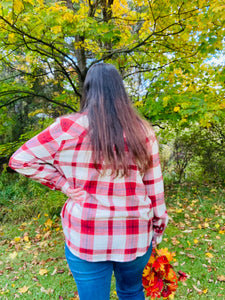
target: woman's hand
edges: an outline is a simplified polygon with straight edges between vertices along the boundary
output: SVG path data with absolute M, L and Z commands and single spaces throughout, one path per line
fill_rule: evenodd
M 84 190 L 83 190 L 80 188 L 76 188 L 74 189 L 68 188 L 66 194 L 71 200 L 78 201 L 83 201 L 85 196 L 85 194 Z

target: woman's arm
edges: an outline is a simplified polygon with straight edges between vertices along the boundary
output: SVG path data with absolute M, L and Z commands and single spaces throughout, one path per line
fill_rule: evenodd
M 168 216 L 164 199 L 164 188 L 162 175 L 159 156 L 159 152 L 158 143 L 154 135 L 150 140 L 151 144 L 151 154 L 152 164 L 148 171 L 144 174 L 143 181 L 146 187 L 147 193 L 151 200 L 154 217 L 153 218 L 153 229 L 154 233 L 153 240 L 153 248 L 162 241 L 163 234 L 168 222 Z
M 32 139 L 28 141 L 15 152 L 10 159 L 9 166 L 16 171 L 24 175 L 45 185 L 54 190 L 60 190 L 66 194 L 66 192 L 69 187 L 69 185 L 64 175 L 60 171 L 54 163 L 55 156 L 60 146 L 62 141 L 68 134 L 64 131 L 66 119 L 58 118 L 56 122 L 51 125 Z

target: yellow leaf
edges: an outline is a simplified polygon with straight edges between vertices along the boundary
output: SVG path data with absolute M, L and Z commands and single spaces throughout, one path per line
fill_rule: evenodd
M 220 229 L 219 234 L 222 234 L 222 236 L 225 232 L 225 230 L 221 230 Z
M 174 107 L 174 112 L 179 112 L 180 111 L 180 107 L 178 106 L 176 107 Z
M 24 238 L 23 238 L 25 242 L 29 242 L 29 237 L 28 236 L 24 236 Z
M 17 252 L 15 250 L 14 252 L 9 254 L 9 258 L 11 259 L 15 259 L 17 255 Z
M 46 228 L 47 226 L 50 227 L 51 227 L 53 223 L 51 219 L 48 219 L 45 223 Z
M 29 287 L 25 286 L 23 286 L 23 287 L 18 289 L 18 292 L 21 293 L 26 293 L 28 291 Z
M 198 239 L 194 239 L 194 243 L 197 244 L 199 243 Z
M 218 223 L 214 225 L 216 226 L 215 227 L 218 229 L 220 226 Z
M 183 209 L 180 209 L 176 208 L 176 213 L 182 213 Z
M 175 256 L 175 253 L 172 253 L 168 251 L 168 248 L 165 248 L 161 249 L 156 249 L 157 254 L 160 256 L 166 256 L 168 260 L 168 261 L 172 261 L 174 256 Z
M 14 240 L 16 242 L 18 242 L 22 239 L 19 237 L 15 237 Z
M 202 227 L 200 223 L 198 226 L 199 229 L 202 229 Z
M 60 227 L 58 227 L 54 230 L 59 231 L 60 231 Z
M 204 289 L 203 292 L 205 295 L 208 291 L 208 289 Z
M 172 300 L 174 299 L 174 293 L 173 293 L 169 295 L 169 299 Z
M 61 33 L 62 29 L 62 27 L 60 26 L 54 26 L 51 28 L 52 32 L 56 34 Z
M 170 99 L 170 96 L 165 96 L 163 99 L 163 105 L 165 108 L 168 104 L 168 100 Z
M 40 275 L 42 276 L 48 273 L 48 270 L 46 269 L 40 269 L 39 272 Z
M 46 213 L 43 215 L 46 217 L 50 216 Z
M 23 2 L 20 0 L 15 0 L 13 1 L 14 7 L 15 14 L 16 13 L 18 13 L 19 14 L 24 8 Z
M 190 247 L 191 245 L 191 244 L 188 240 L 187 242 Z
M 208 252 L 204 254 L 206 255 L 206 256 L 210 258 L 214 257 L 212 256 L 214 255 Z
M 209 227 L 209 223 L 205 222 L 204 225 L 205 228 L 208 228 Z
M 8 41 L 11 43 L 15 42 L 15 34 L 14 33 L 10 33 L 8 36 Z

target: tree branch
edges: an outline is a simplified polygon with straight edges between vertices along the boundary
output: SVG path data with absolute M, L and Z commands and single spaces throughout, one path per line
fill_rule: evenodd
M 27 99 L 27 95 L 35 97 L 41 98 L 51 103 L 53 103 L 65 108 L 67 108 L 74 112 L 76 112 L 76 110 L 74 108 L 67 104 L 61 103 L 55 100 L 53 100 L 44 95 L 37 94 L 29 91 L 17 90 L 11 90 L 9 91 L 2 92 L 1 91 L 0 96 L 6 96 L 8 95 L 21 93 L 22 94 L 26 94 L 26 96 L 20 96 L 16 97 L 8 102 L 1 105 L 0 104 L 0 109 L 3 107 L 9 106 L 9 105 L 22 99 L 25 100 Z

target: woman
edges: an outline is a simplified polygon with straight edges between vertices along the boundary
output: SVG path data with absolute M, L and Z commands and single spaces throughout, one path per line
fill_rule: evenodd
M 109 64 L 101 63 L 91 67 L 86 77 L 80 112 L 58 118 L 55 123 L 24 144 L 10 159 L 10 167 L 18 172 L 35 180 L 53 189 L 60 190 L 69 197 L 61 212 L 62 224 L 65 237 L 65 250 L 67 261 L 76 282 L 80 300 L 109 300 L 112 271 L 115 275 L 117 292 L 119 299 L 126 299 L 140 300 L 145 299 L 142 284 L 142 272 L 149 259 L 152 250 L 161 240 L 168 218 L 164 201 L 163 184 L 156 138 L 151 127 L 136 114 L 126 93 L 121 77 L 115 68 Z

